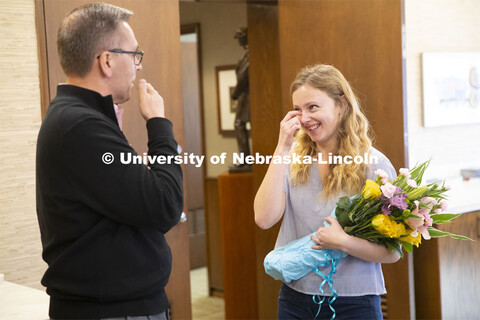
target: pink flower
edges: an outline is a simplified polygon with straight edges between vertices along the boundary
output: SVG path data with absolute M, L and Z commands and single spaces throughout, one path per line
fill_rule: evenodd
M 428 226 L 423 225 L 423 226 L 418 227 L 418 232 L 420 232 L 425 240 L 427 240 L 431 239 L 431 236 L 429 235 Z
M 417 188 L 418 187 L 416 181 L 411 179 L 407 179 L 407 185 L 413 188 Z
M 432 226 L 433 222 L 433 219 L 431 218 L 429 213 L 424 213 L 425 222 L 423 223 L 427 226 Z
M 390 198 L 394 195 L 397 190 L 397 187 L 391 184 L 391 183 L 387 183 L 380 187 L 384 196 L 388 198 Z
M 446 200 L 444 199 L 443 198 L 440 202 L 441 208 L 442 211 L 446 211 L 448 207 L 448 204 Z
M 418 214 L 418 208 L 415 209 L 415 210 L 411 212 L 411 214 L 416 216 L 419 218 L 409 218 L 405 220 L 405 222 L 409 227 L 415 231 L 419 228 L 419 227 L 424 225 L 424 216 L 420 214 Z
M 404 221 L 415 231 L 420 232 L 425 240 L 431 239 L 428 229 L 429 226 L 432 226 L 433 220 L 429 215 L 430 209 L 425 208 L 418 210 L 418 201 L 415 201 L 417 208 L 410 213 L 420 218 L 409 218 Z
M 426 204 L 429 209 L 432 209 L 433 207 L 433 206 L 437 205 L 437 201 L 433 198 L 429 197 L 423 197 L 420 201 L 422 202 L 420 203 Z
M 385 184 L 389 182 L 388 177 L 382 177 L 381 180 L 382 184 Z
M 431 210 L 430 208 L 423 208 L 421 209 L 420 209 L 418 213 L 422 215 L 429 214 Z
M 376 175 L 381 177 L 382 178 L 388 178 L 388 174 L 383 170 L 381 169 L 377 169 L 375 172 Z
M 401 175 L 405 176 L 407 179 L 411 177 L 411 175 L 409 169 L 405 168 L 401 168 L 399 171 Z

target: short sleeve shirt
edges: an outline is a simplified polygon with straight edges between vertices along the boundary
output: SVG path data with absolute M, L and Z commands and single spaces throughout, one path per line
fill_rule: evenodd
M 285 210 L 282 223 L 275 246 L 277 248 L 314 232 L 324 223 L 324 219 L 330 215 L 340 197 L 346 195 L 341 193 L 336 197 L 326 200 L 320 198 L 323 188 L 316 164 L 311 164 L 309 170 L 309 179 L 307 183 L 294 186 L 290 183 L 289 174 L 289 165 L 285 172 L 284 190 L 286 197 Z M 341 260 L 333 277 L 334 288 L 339 296 L 357 296 L 373 294 L 377 295 L 386 293 L 383 275 L 380 263 L 371 263 L 352 256 L 348 255 Z M 312 295 L 319 294 L 319 286 L 323 279 L 313 271 L 302 278 L 286 284 L 299 292 Z M 387 157 L 372 147 L 369 155 L 378 159 L 377 163 L 370 164 L 367 173 L 367 179 L 375 179 L 375 170 L 381 169 L 387 172 L 389 179 L 396 179 L 395 170 Z M 325 274 L 329 271 L 330 267 L 322 267 L 318 270 Z M 330 296 L 332 292 L 324 286 L 324 295 Z

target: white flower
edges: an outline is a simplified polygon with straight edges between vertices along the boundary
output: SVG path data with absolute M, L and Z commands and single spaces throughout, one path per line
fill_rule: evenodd
M 405 176 L 407 179 L 411 177 L 411 175 L 409 169 L 405 168 L 401 168 L 399 171 L 401 175 Z
M 383 170 L 381 169 L 377 169 L 375 172 L 376 175 L 381 177 L 382 178 L 388 178 L 388 174 Z
M 415 180 L 411 179 L 407 179 L 407 185 L 413 188 L 417 188 L 418 186 Z
M 398 188 L 390 183 L 386 183 L 386 184 L 380 187 L 384 196 L 388 198 L 391 198 L 395 193 L 397 189 Z

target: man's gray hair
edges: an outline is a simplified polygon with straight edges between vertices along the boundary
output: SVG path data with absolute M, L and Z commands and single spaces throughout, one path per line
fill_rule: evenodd
M 120 21 L 128 21 L 129 16 L 133 14 L 131 11 L 112 5 L 104 3 L 90 3 L 77 8 L 70 12 L 63 20 L 58 31 L 57 40 L 57 47 L 61 65 L 66 75 L 70 75 L 82 77 L 88 74 L 92 67 L 96 54 L 101 50 L 114 49 L 106 47 L 112 44 L 112 39 Z

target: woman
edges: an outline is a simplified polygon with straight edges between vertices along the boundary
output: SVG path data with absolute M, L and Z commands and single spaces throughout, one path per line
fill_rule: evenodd
M 399 255 L 380 245 L 346 234 L 336 220 L 329 215 L 341 196 L 349 196 L 360 193 L 366 179 L 374 179 L 376 169 L 385 170 L 391 178 L 395 177 L 395 171 L 389 160 L 381 153 L 372 147 L 368 135 L 369 125 L 348 82 L 335 67 L 327 65 L 315 65 L 301 70 L 292 84 L 291 89 L 293 109 L 282 119 L 278 143 L 274 155 L 287 156 L 292 152 L 300 156 L 323 157 L 312 164 L 271 164 L 256 195 L 254 205 L 256 224 L 266 230 L 283 218 L 276 244 L 276 248 L 316 231 L 316 236 L 311 238 L 316 244 L 313 249 L 339 249 L 349 254 L 340 261 L 332 283 L 339 296 L 333 304 L 338 319 L 382 319 L 379 295 L 386 292 L 380 263 L 393 263 L 399 259 Z M 324 280 L 312 271 L 301 279 L 282 285 L 278 302 L 278 319 L 314 319 L 319 307 L 312 298 L 319 293 L 319 285 Z M 355 163 L 329 164 L 329 156 L 353 157 L 366 154 L 377 158 L 378 162 L 373 164 Z M 328 299 L 326 299 L 317 318 L 331 318 L 332 312 L 328 306 Z M 330 296 L 331 292 L 325 288 L 325 295 Z M 324 228 L 324 220 L 331 224 Z M 324 274 L 329 272 L 319 268 Z

